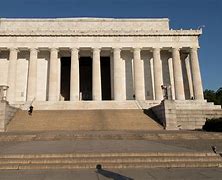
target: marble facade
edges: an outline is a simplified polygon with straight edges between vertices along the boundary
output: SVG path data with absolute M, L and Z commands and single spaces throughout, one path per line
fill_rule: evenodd
M 201 30 L 172 30 L 169 26 L 169 20 L 165 18 L 159 19 L 122 19 L 100 18 L 81 18 L 47 19 L 2 19 L 0 21 L 0 85 L 4 85 L 8 86 L 7 99 L 12 105 L 18 102 L 43 101 L 83 101 L 85 96 L 89 93 L 90 98 L 84 100 L 99 101 L 107 100 L 118 101 L 136 100 L 141 101 L 163 100 L 163 86 L 169 88 L 171 96 L 173 100 L 193 100 L 203 101 L 203 91 L 198 56 L 198 52 L 199 44 L 198 39 L 202 32 Z M 89 88 L 85 94 L 81 92 L 88 80 L 81 77 L 81 58 L 91 58 L 91 65 L 86 66 L 90 68 L 91 76 Z M 69 77 L 65 76 L 63 80 L 61 75 L 67 70 L 62 70 L 64 58 L 70 58 L 69 71 Z M 107 75 L 107 67 L 109 71 L 110 80 L 104 79 L 102 75 Z M 66 85 L 61 85 L 62 81 L 69 81 Z M 103 94 L 108 92 L 108 95 L 104 98 Z M 109 61 L 103 67 L 104 61 Z M 62 91 L 64 91 L 66 97 L 63 96 Z M 64 87 L 68 86 L 69 90 Z M 105 72 L 102 68 L 106 68 Z M 106 86 L 110 86 L 107 90 Z

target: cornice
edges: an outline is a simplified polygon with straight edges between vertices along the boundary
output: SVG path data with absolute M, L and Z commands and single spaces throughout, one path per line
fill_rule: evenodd
M 167 18 L 106 18 L 88 17 L 78 17 L 76 18 L 0 18 L 0 22 L 50 22 L 48 23 L 53 22 L 169 22 L 169 19 Z
M 202 30 L 152 30 L 148 31 L 140 30 L 135 31 L 117 30 L 104 31 L 104 30 L 97 31 L 77 30 L 73 30 L 53 31 L 48 30 L 40 31 L 8 31 L 0 30 L 0 36 L 63 36 L 112 36 L 199 36 L 202 34 Z

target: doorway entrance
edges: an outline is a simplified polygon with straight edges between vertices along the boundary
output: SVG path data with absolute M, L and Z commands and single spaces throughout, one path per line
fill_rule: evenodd
M 111 83 L 110 66 L 110 57 L 101 57 L 101 64 L 100 62 L 101 70 L 101 82 L 102 84 L 101 83 L 102 91 L 102 100 L 111 100 Z
M 80 57 L 79 62 L 80 81 L 80 92 L 82 100 L 92 100 L 92 58 L 90 57 Z
M 80 57 L 79 62 L 79 66 L 80 84 L 80 92 L 82 100 L 92 100 L 92 58 L 90 57 Z M 61 94 L 60 100 L 65 101 L 69 101 L 70 99 L 70 83 L 71 63 L 71 57 L 62 57 L 60 61 L 61 61 L 61 71 L 60 92 L 60 96 Z M 101 69 L 101 82 L 102 96 L 102 100 L 111 100 L 111 85 L 110 64 L 110 57 L 101 57 L 100 63 Z
M 65 101 L 69 101 L 70 99 L 70 79 L 71 57 L 62 57 L 60 61 L 61 61 L 61 71 L 60 88 L 60 93 L 61 95 L 60 100 Z

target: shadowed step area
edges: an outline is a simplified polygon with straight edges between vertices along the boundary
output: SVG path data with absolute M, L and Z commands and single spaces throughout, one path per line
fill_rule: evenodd
M 160 130 L 164 128 L 154 120 L 155 116 L 150 112 L 144 112 L 141 110 L 40 110 L 34 111 L 32 115 L 28 115 L 27 111 L 19 110 L 9 124 L 6 131 L 43 131 L 66 130 L 127 130 Z

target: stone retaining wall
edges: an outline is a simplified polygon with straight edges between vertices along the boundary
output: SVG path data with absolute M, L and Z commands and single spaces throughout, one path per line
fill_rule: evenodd
M 206 121 L 206 119 L 217 118 L 222 117 L 222 111 L 221 106 L 215 105 L 213 103 L 209 103 L 205 101 L 186 101 L 186 102 L 170 100 L 163 100 L 159 105 L 152 107 L 153 111 L 163 124 L 165 128 L 165 129 L 169 130 L 186 129 L 192 130 L 197 129 L 202 129 L 202 128 Z
M 4 132 L 6 129 L 6 127 L 9 122 L 13 117 L 16 112 L 17 112 L 17 108 L 10 106 L 7 101 L 1 101 L 0 104 L 0 132 Z

